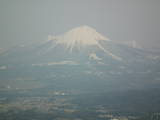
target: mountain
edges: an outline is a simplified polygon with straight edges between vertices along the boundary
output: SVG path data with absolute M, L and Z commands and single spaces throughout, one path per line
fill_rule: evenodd
M 86 26 L 81 26 L 83 27 L 78 27 L 71 30 L 63 35 L 55 37 L 53 36 L 49 36 L 49 40 L 56 40 L 56 44 L 62 44 L 66 45 L 66 47 L 72 51 L 73 48 L 77 47 L 79 50 L 81 47 L 88 46 L 93 46 L 91 45 L 99 46 L 99 45 L 98 41 L 103 40 L 109 41 L 110 40 L 99 33 L 94 29 L 90 27 Z
M 63 90 L 92 92 L 105 91 L 116 91 L 134 89 L 140 89 L 157 88 L 160 83 L 160 54 L 142 49 L 131 47 L 123 44 L 117 43 L 100 34 L 94 29 L 90 27 L 86 26 L 81 26 L 71 30 L 67 32 L 62 35 L 56 36 L 49 36 L 47 40 L 41 43 L 37 43 L 29 45 L 23 46 L 18 46 L 11 48 L 0 54 L 0 75 L 1 87 L 4 87 L 10 85 L 10 88 L 19 88 L 23 89 L 36 88 L 45 88 L 45 87 Z

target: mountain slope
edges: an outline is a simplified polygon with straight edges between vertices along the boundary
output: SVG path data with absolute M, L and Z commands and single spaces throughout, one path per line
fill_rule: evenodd
M 25 86 L 26 88 L 43 87 L 51 87 L 57 89 L 74 90 L 78 89 L 84 91 L 101 91 L 116 90 L 141 89 L 153 88 L 158 87 L 160 78 L 160 69 L 159 62 L 160 64 L 159 54 L 154 54 L 150 52 L 140 49 L 129 47 L 128 46 L 116 43 L 108 39 L 99 33 L 94 29 L 87 26 L 83 26 L 71 30 L 63 35 L 59 36 L 50 36 L 48 40 L 43 42 L 25 46 L 18 46 L 14 48 L 8 50 L 0 54 L 0 72 L 1 80 L 10 81 L 7 83 L 1 86 L 5 87 L 9 84 L 16 83 L 15 87 L 20 87 L 27 82 L 31 82 L 33 85 Z

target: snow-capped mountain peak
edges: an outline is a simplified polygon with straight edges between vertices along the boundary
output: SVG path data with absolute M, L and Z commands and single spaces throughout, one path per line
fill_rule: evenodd
M 80 49 L 85 47 L 88 48 L 90 46 L 94 46 L 98 48 L 105 53 L 113 58 L 121 61 L 123 59 L 116 55 L 115 55 L 106 49 L 101 45 L 99 41 L 111 41 L 108 38 L 102 35 L 95 30 L 95 29 L 88 26 L 83 26 L 75 28 L 74 28 L 67 32 L 62 35 L 58 36 L 48 36 L 48 40 L 50 41 L 54 41 L 54 43 L 53 47 L 57 46 L 55 45 L 63 44 L 66 48 L 70 50 L 71 54 L 73 50 L 73 48 L 79 49 L 77 50 L 82 50 Z
M 73 48 L 76 47 L 80 48 L 80 47 L 92 45 L 98 45 L 98 41 L 100 40 L 104 40 L 109 41 L 109 39 L 97 32 L 95 29 L 88 26 L 80 26 L 82 27 L 78 27 L 71 30 L 60 36 L 54 37 L 56 36 L 49 36 L 49 40 L 56 40 L 56 43 L 59 44 L 65 44 L 67 47 L 68 48 L 72 51 Z

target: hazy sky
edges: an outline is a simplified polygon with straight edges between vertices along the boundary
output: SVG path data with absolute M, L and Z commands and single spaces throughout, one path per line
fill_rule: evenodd
M 153 48 L 160 47 L 160 0 L 0 0 L 0 48 L 6 48 L 18 44 L 22 44 L 31 42 L 36 41 L 42 41 L 46 39 L 49 34 L 58 35 L 64 33 L 72 28 L 77 27 L 83 25 L 87 25 L 95 28 L 97 31 L 110 38 L 111 40 L 120 42 L 121 41 L 130 41 L 135 40 L 144 47 Z

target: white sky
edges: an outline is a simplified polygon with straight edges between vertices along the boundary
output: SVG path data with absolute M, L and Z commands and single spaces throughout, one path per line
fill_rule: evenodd
M 138 42 L 141 46 L 149 48 L 155 48 L 160 47 L 160 0 L 0 0 L 0 48 L 6 48 L 18 44 L 22 44 L 31 42 L 36 41 L 42 41 L 46 39 L 48 35 L 53 34 L 58 35 L 63 33 L 71 29 L 82 25 L 86 25 L 90 26 L 94 28 L 105 36 L 107 36 L 112 40 L 120 42 L 123 41 L 130 41 L 134 40 Z

